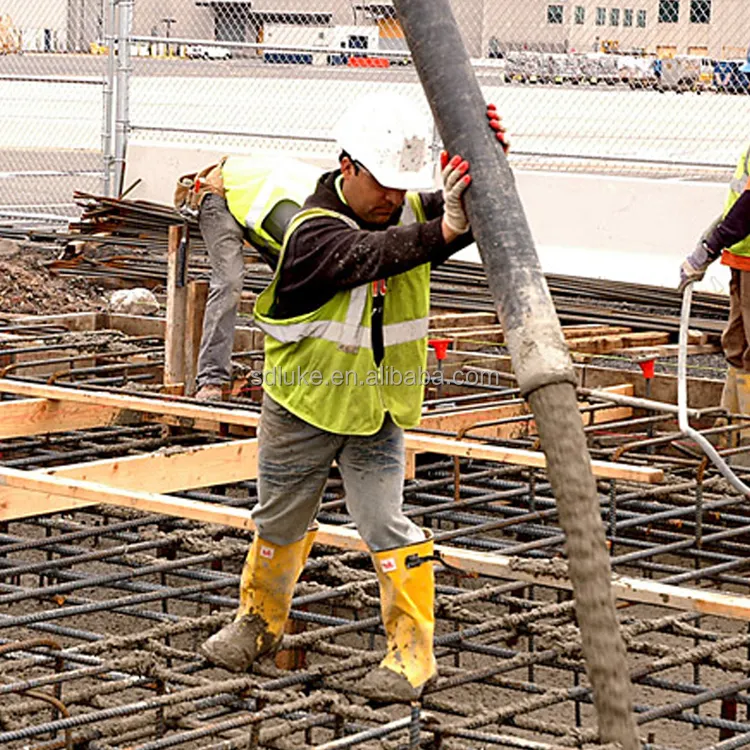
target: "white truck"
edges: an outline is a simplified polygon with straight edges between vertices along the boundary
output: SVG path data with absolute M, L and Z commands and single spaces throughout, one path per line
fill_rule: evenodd
M 337 64 L 347 64 L 350 56 L 376 53 L 379 45 L 379 30 L 377 26 L 334 26 L 287 24 L 265 24 L 263 28 L 262 41 L 264 45 L 262 54 L 265 61 L 271 63 L 309 64 L 314 65 Z

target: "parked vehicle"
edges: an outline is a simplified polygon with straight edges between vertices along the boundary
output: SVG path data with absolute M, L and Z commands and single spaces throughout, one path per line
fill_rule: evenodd
M 610 85 L 616 85 L 620 80 L 620 73 L 618 67 L 618 60 L 616 55 L 597 52 L 593 52 L 584 54 L 581 67 L 584 80 L 592 85 L 597 85 L 603 83 Z
M 229 48 L 212 45 L 190 45 L 186 47 L 185 53 L 188 58 L 193 59 L 216 60 L 226 60 L 231 59 L 232 53 Z
M 715 62 L 713 83 L 716 90 L 723 93 L 736 94 L 745 94 L 750 93 L 750 77 L 740 69 L 745 65 L 745 60 L 723 60 Z
M 2 15 L 0 18 L 0 54 L 11 54 L 18 53 L 21 49 L 21 39 L 19 31 L 15 26 L 10 16 Z
M 264 62 L 321 65 L 348 65 L 354 67 L 385 67 L 389 65 L 389 58 L 378 56 L 379 44 L 379 29 L 376 25 L 366 26 L 305 26 L 297 24 L 266 24 L 263 29 L 263 42 L 268 45 L 263 51 Z
M 658 81 L 657 88 L 662 91 L 671 90 L 680 92 L 689 91 L 701 91 L 710 88 L 712 76 L 708 76 L 708 81 L 706 81 L 706 73 L 707 65 L 703 62 L 704 58 L 687 55 L 679 55 L 672 58 L 661 59 L 657 72 Z

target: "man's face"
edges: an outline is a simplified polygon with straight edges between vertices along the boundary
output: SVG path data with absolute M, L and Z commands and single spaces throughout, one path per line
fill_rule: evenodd
M 341 162 L 341 170 L 344 178 L 342 190 L 350 207 L 358 217 L 367 223 L 374 224 L 386 224 L 394 214 L 404 203 L 406 191 L 383 187 L 372 175 L 368 170 L 359 164 L 355 165 L 348 157 L 344 157 Z

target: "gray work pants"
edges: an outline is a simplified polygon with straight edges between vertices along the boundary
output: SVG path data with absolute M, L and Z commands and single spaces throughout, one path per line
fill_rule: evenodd
M 402 513 L 402 499 L 405 462 L 403 432 L 387 414 L 384 424 L 376 434 L 369 436 L 346 436 L 323 431 L 296 417 L 264 394 L 259 432 L 259 502 L 252 514 L 261 538 L 277 545 L 287 545 L 302 538 L 317 514 L 331 464 L 336 461 L 344 483 L 346 507 L 364 541 L 371 551 L 380 551 L 404 546 L 425 540 L 423 531 Z
M 207 385 L 220 385 L 231 381 L 231 356 L 234 339 L 234 333 L 244 274 L 243 243 L 243 229 L 231 214 L 224 199 L 216 194 L 209 194 L 202 201 L 199 218 L 199 227 L 207 248 L 211 269 L 209 290 L 203 323 L 203 330 L 198 361 L 197 388 Z

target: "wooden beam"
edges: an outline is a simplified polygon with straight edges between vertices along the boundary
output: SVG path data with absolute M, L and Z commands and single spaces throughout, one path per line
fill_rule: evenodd
M 93 482 L 56 477 L 37 472 L 27 472 L 0 467 L 0 486 L 37 493 L 62 495 L 74 500 L 91 503 L 103 503 L 203 522 L 250 530 L 255 528 L 249 510 L 224 506 L 152 493 L 106 487 Z M 611 581 L 616 598 L 680 610 L 691 611 L 743 620 L 750 620 L 750 597 L 675 586 L 624 576 L 617 576 Z M 530 566 L 518 565 L 515 558 L 493 553 L 455 548 L 437 545 L 437 549 L 447 562 L 466 571 L 514 580 L 525 581 L 558 589 L 571 589 L 569 578 L 553 575 L 542 565 L 535 570 Z M 366 550 L 365 546 L 355 529 L 321 524 L 316 537 L 316 543 L 352 550 Z
M 655 358 L 675 358 L 678 356 L 679 344 L 667 344 L 660 346 L 655 346 L 631 347 L 615 350 L 610 353 L 615 354 L 624 354 L 632 357 L 645 358 L 650 357 Z M 703 354 L 712 354 L 721 352 L 721 345 L 717 343 L 703 343 L 686 345 L 686 354 L 689 356 Z
M 641 332 L 587 337 L 574 339 L 567 341 L 570 351 L 598 354 L 610 353 L 614 350 L 639 346 L 655 346 L 667 344 L 669 340 L 669 334 L 660 332 Z
M 459 432 L 467 429 L 478 423 L 516 417 L 531 415 L 530 406 L 523 400 L 517 399 L 502 404 L 424 415 L 420 423 L 420 427 L 447 432 Z M 471 437 L 489 437 L 507 439 L 512 439 L 536 433 L 536 425 L 532 418 L 504 424 L 490 425 L 470 430 Z M 632 417 L 632 408 L 619 406 L 597 410 L 591 413 L 581 413 L 584 424 L 599 424 Z M 627 395 L 632 395 L 633 387 L 629 384 L 623 387 L 627 389 Z M 579 405 L 584 408 L 588 403 L 584 402 Z
M 14 438 L 107 426 L 114 423 L 121 410 L 117 408 L 69 401 L 57 401 L 46 399 L 26 399 L 18 401 L 0 402 L 0 439 L 4 440 Z
M 539 468 L 546 468 L 546 459 L 543 452 L 509 448 L 453 439 L 416 434 L 407 432 L 406 447 L 413 450 L 492 461 Z M 663 481 L 663 471 L 657 468 L 645 467 L 596 460 L 592 460 L 591 465 L 594 476 L 601 478 L 616 479 L 633 482 L 656 483 Z
M 209 287 L 208 281 L 194 280 L 188 283 L 187 291 L 185 337 L 185 393 L 190 395 L 195 392 L 198 360 L 203 328 L 203 323 Z
M 102 460 L 54 468 L 43 473 L 66 479 L 94 482 L 100 485 L 122 489 L 165 493 L 243 481 L 257 477 L 257 438 L 205 446 L 187 448 L 182 450 Z M 0 520 L 7 520 L 83 507 L 90 504 L 55 493 L 32 492 L 0 486 Z
M 64 388 L 4 379 L 0 379 L 0 391 L 29 396 L 44 396 L 49 398 L 94 404 L 182 418 L 181 423 L 191 425 L 200 420 L 256 427 L 259 422 L 260 413 L 247 410 L 188 404 L 176 400 L 143 398 L 127 395 L 80 389 Z M 414 450 L 471 457 L 526 466 L 544 467 L 546 463 L 543 453 L 539 452 L 510 449 L 442 438 L 431 438 L 407 432 L 405 436 L 405 448 Z M 663 480 L 662 470 L 592 460 L 593 475 L 604 478 L 620 478 L 628 481 L 653 483 Z
M 237 424 L 256 428 L 259 421 L 259 412 L 218 406 L 203 406 L 183 401 L 179 397 L 172 399 L 164 398 L 150 398 L 82 388 L 66 388 L 14 380 L 0 379 L 0 391 L 25 396 L 111 407 L 180 418 L 182 424 L 189 427 L 196 421 L 202 420 L 213 423 Z
M 164 384 L 184 383 L 185 371 L 185 340 L 187 301 L 187 274 L 188 252 L 187 227 L 183 225 L 170 226 L 167 254 L 167 300 L 164 379 Z
M 451 313 L 434 315 L 429 317 L 429 327 L 430 331 L 440 335 L 443 333 L 438 330 L 440 329 L 460 327 L 496 325 L 498 322 L 497 314 L 493 312 L 481 312 L 477 313 Z

